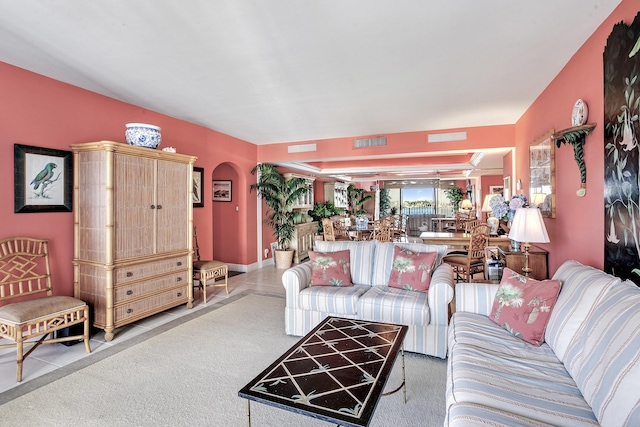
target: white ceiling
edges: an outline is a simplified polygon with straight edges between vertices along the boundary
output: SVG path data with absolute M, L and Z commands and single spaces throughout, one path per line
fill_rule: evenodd
M 621 0 L 392 0 L 121 0 L 99 1 L 65 0 L 0 0 L 0 60 L 95 92 L 210 128 L 255 144 L 316 140 L 329 138 L 515 123 L 588 37 L 617 6 Z

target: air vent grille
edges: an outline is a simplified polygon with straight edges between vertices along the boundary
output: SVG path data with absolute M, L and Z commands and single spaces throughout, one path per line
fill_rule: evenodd
M 363 148 L 367 147 L 386 146 L 387 144 L 387 137 L 374 137 L 376 138 L 356 139 L 353 142 L 353 148 Z
M 288 146 L 288 153 L 289 153 L 311 152 L 316 151 L 316 145 L 317 144 L 313 143 L 312 144 L 294 145 Z

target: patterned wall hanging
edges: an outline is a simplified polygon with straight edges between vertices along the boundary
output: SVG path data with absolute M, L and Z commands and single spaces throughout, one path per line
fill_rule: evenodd
M 604 178 L 605 226 L 605 271 L 625 279 L 630 279 L 640 286 L 640 192 L 639 188 L 640 170 L 640 156 L 637 137 L 640 133 L 639 113 L 640 101 L 640 12 L 629 27 L 622 22 L 615 25 L 608 39 L 604 52 L 604 75 L 605 173 Z

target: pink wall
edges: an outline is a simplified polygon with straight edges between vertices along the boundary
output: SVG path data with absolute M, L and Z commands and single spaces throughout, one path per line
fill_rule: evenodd
M 597 123 L 596 128 L 587 138 L 584 148 L 587 176 L 587 192 L 585 197 L 577 197 L 575 192 L 580 186 L 579 171 L 574 159 L 572 146 L 563 145 L 556 151 L 556 218 L 544 220 L 552 243 L 540 246 L 549 250 L 549 270 L 551 274 L 566 260 L 573 259 L 598 268 L 604 268 L 604 130 L 603 126 L 604 100 L 603 53 L 607 38 L 615 24 L 623 20 L 630 25 L 640 8 L 636 0 L 624 0 L 583 45 L 516 124 L 516 166 L 523 183 L 524 194 L 528 194 L 528 145 L 553 127 L 556 131 L 571 127 L 570 117 L 573 105 L 578 98 L 584 99 L 589 108 L 589 123 Z
M 470 150 L 476 148 L 491 148 L 512 147 L 514 139 L 514 125 L 499 125 L 495 126 L 476 127 L 471 128 L 387 134 L 387 146 L 352 149 L 352 142 L 355 137 L 364 138 L 368 136 L 357 136 L 337 138 L 315 141 L 317 150 L 312 157 L 323 158 L 348 157 L 376 156 L 402 153 L 427 152 L 435 152 L 453 150 Z M 309 140 L 289 143 L 266 144 L 258 147 L 258 157 L 261 162 L 271 162 L 301 160 L 308 160 L 310 152 L 297 153 L 288 153 L 288 146 L 309 143 Z M 458 131 L 467 131 L 467 141 L 436 143 L 427 143 L 427 134 L 432 133 L 455 132 Z M 422 163 L 428 160 L 422 159 Z
M 52 276 L 56 279 L 56 294 L 73 294 L 72 260 L 73 256 L 73 213 L 29 213 L 15 214 L 13 210 L 14 180 L 13 143 L 42 147 L 69 150 L 69 144 L 101 140 L 124 141 L 125 122 L 141 122 L 156 124 L 162 128 L 162 146 L 175 146 L 178 152 L 199 156 L 196 165 L 205 168 L 205 181 L 204 185 L 205 207 L 194 209 L 194 221 L 198 229 L 202 257 L 210 257 L 213 253 L 213 241 L 211 187 L 210 177 L 213 169 L 223 162 L 233 164 L 239 176 L 240 188 L 248 186 L 247 176 L 256 159 L 257 151 L 254 145 L 193 124 L 93 93 L 4 63 L 0 63 L 0 115 L 2 122 L 0 129 L 0 179 L 4 204 L 0 204 L 0 239 L 17 236 L 26 236 L 50 239 Z M 244 230 L 236 238 L 238 248 L 229 261 L 244 264 L 256 262 L 256 201 L 245 192 L 239 191 L 237 201 L 241 214 L 239 230 Z M 220 221 L 228 221 L 227 215 L 237 215 L 224 212 L 220 216 Z M 227 150 L 232 145 L 234 150 Z

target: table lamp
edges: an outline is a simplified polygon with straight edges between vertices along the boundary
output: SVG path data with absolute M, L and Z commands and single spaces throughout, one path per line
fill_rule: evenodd
M 524 276 L 528 276 L 532 270 L 529 267 L 529 248 L 531 243 L 549 243 L 550 241 L 540 210 L 536 208 L 521 208 L 516 210 L 515 214 L 509 234 L 510 239 L 523 243 L 524 249 L 524 263 L 523 270 Z
M 473 205 L 471 201 L 467 199 L 465 199 L 461 201 L 461 205 L 460 206 L 462 210 L 470 211 L 473 209 Z
M 487 217 L 486 222 L 490 225 L 491 229 L 490 234 L 493 235 L 497 235 L 497 229 L 499 225 L 499 221 L 497 218 L 493 217 L 493 213 L 492 209 L 490 205 L 490 201 L 496 194 L 489 194 L 485 196 L 481 210 L 483 212 L 487 212 Z

